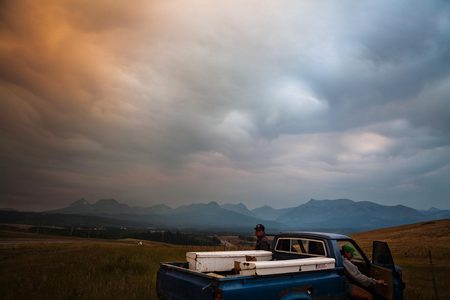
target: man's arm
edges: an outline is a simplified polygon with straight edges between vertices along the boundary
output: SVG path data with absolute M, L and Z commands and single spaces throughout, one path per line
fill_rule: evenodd
M 368 287 L 372 285 L 378 284 L 382 284 L 385 282 L 380 280 L 380 281 L 362 274 L 357 267 L 353 263 L 346 259 L 344 259 L 344 267 L 347 272 L 348 272 L 349 276 L 359 283 L 365 287 Z

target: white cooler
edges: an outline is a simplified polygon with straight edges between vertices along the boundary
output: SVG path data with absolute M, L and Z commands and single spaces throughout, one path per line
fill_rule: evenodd
M 309 271 L 331 269 L 335 268 L 335 259 L 331 258 L 319 257 L 307 258 L 286 260 L 270 261 L 235 261 L 235 269 L 238 270 L 240 275 L 264 275 L 288 273 Z
M 212 272 L 231 271 L 234 267 L 234 261 L 246 261 L 246 257 L 249 256 L 254 257 L 258 261 L 270 261 L 272 258 L 272 252 L 268 251 L 258 250 L 251 250 L 249 251 L 223 251 L 201 252 L 186 252 L 186 259 L 189 264 L 189 269 L 198 271 L 203 272 Z

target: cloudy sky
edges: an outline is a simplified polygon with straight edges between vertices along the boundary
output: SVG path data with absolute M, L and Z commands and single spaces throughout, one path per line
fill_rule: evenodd
M 391 205 L 402 204 L 418 208 L 450 208 L 450 1 L 330 1 L 132 1 L 44 1 L 9 0 L 0 3 L 0 206 L 28 210 L 42 210 L 62 207 L 82 197 L 92 202 L 100 198 L 114 198 L 131 205 L 148 205 L 163 203 L 173 206 L 194 202 L 245 203 L 251 208 L 267 204 L 277 207 L 293 206 L 314 199 L 350 198 Z

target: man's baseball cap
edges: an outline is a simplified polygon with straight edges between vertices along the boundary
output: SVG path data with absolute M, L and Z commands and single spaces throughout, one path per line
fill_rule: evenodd
M 346 244 L 342 246 L 342 250 L 345 252 L 349 253 L 353 255 L 355 254 L 355 249 L 351 246 L 348 244 Z
M 257 231 L 265 231 L 265 229 L 264 225 L 260 224 L 257 224 L 254 229 Z

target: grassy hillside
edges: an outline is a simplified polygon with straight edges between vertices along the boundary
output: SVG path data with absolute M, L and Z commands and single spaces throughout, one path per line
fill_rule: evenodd
M 433 299 L 434 294 L 434 290 L 432 278 L 433 272 L 435 277 L 437 291 L 439 299 L 450 299 L 450 219 L 445 220 L 433 221 L 371 231 L 355 234 L 352 236 L 371 258 L 371 249 L 373 240 L 379 240 L 388 242 L 396 264 L 402 267 L 404 280 L 407 284 L 406 295 L 408 299 Z M 430 263 L 430 253 L 432 260 L 432 266 Z
M 184 260 L 186 251 L 223 250 L 223 247 L 177 246 L 145 241 L 143 246 L 138 246 L 136 240 L 121 240 L 115 241 L 49 236 L 25 233 L 0 231 L 0 299 L 156 299 L 155 288 L 156 273 L 160 261 Z M 432 299 L 433 291 L 428 253 L 431 250 L 440 299 L 450 299 L 449 288 L 450 261 L 448 257 L 450 245 L 450 220 L 404 226 L 356 234 L 353 236 L 368 252 L 373 239 L 389 241 L 396 263 L 403 267 L 407 289 L 406 293 L 407 299 Z

